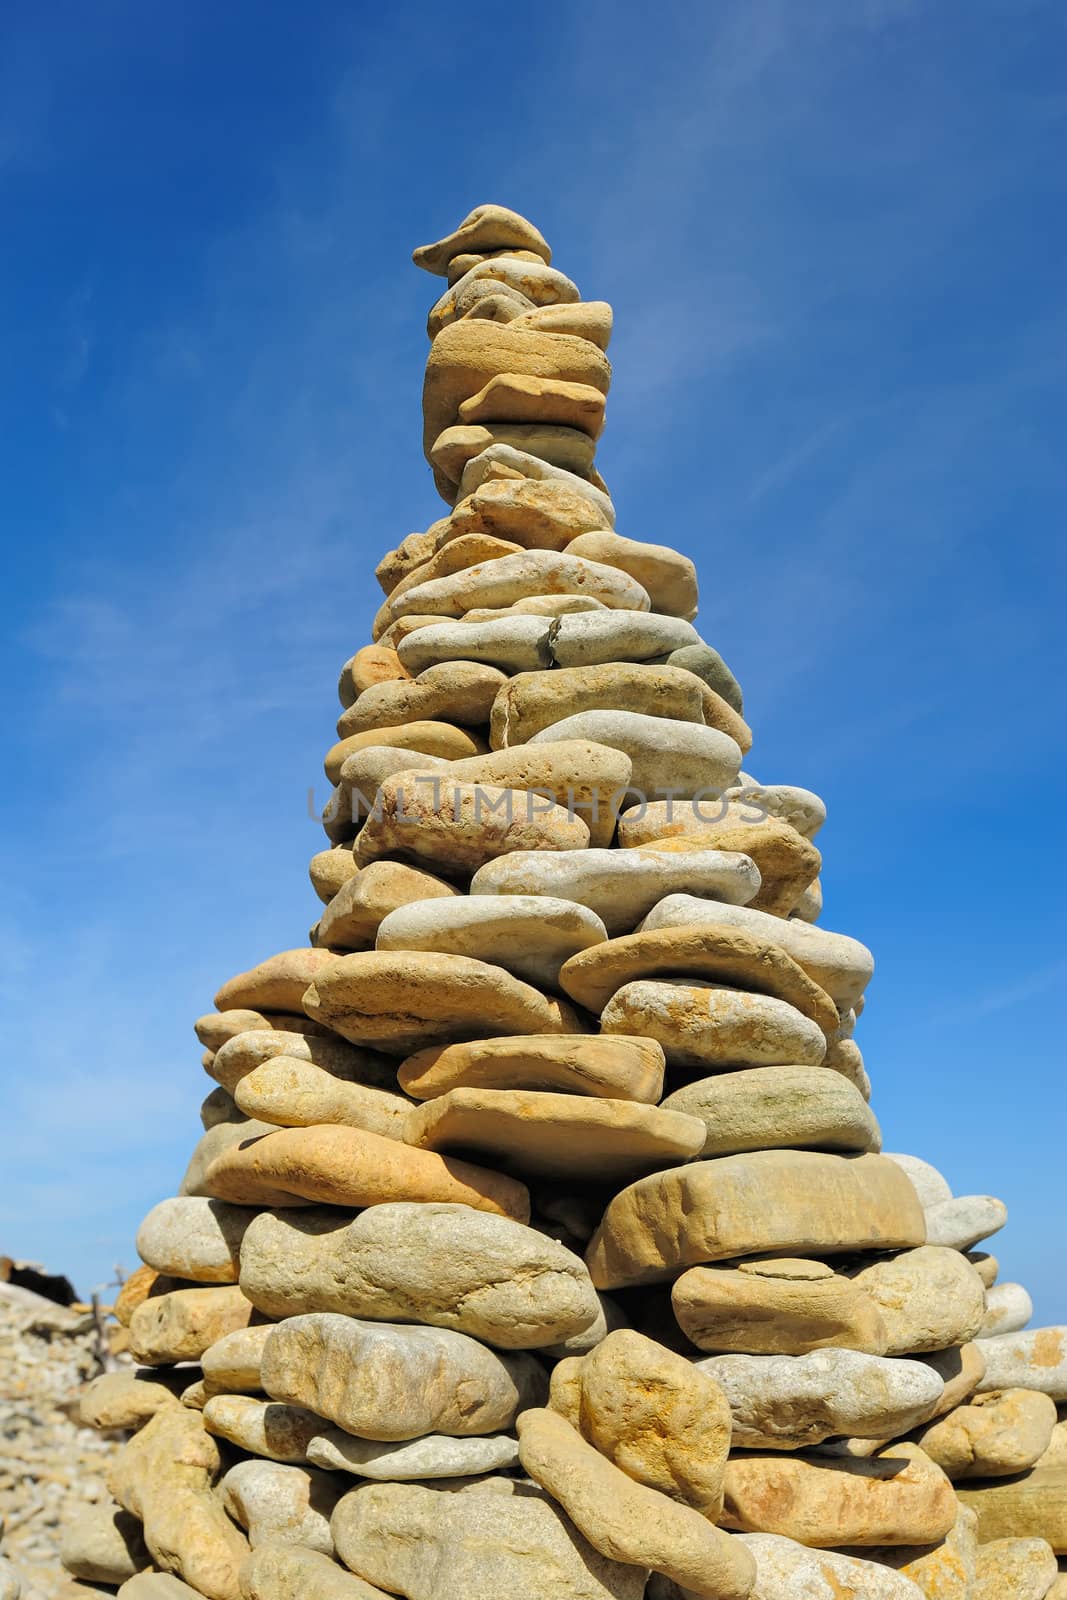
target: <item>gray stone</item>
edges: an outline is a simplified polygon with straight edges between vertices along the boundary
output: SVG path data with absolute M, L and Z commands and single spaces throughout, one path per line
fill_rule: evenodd
M 757 1533 L 736 1535 L 756 1560 L 756 1587 L 753 1594 L 760 1600 L 923 1600 L 924 1593 L 940 1596 L 942 1591 L 924 1591 L 906 1575 L 862 1558 L 831 1551 L 810 1549 L 783 1535 Z M 648 1593 L 650 1600 L 669 1600 L 650 1586 Z
M 548 668 L 553 662 L 548 643 L 552 625 L 550 619 L 534 615 L 515 614 L 489 621 L 475 622 L 467 620 L 430 624 L 408 635 L 396 648 L 401 662 L 413 675 L 440 662 L 457 660 L 484 663 L 510 673 Z
M 318 1466 L 348 1473 L 360 1478 L 378 1481 L 419 1481 L 472 1476 L 511 1468 L 518 1464 L 518 1443 L 514 1436 L 505 1434 L 458 1438 L 433 1433 L 410 1441 L 393 1442 L 362 1439 L 340 1429 L 331 1429 L 311 1441 L 308 1452 L 309 1459 Z
M 684 645 L 674 650 L 668 658 L 669 664 L 688 670 L 701 679 L 737 713 L 743 716 L 743 698 L 740 685 L 719 653 L 703 641 L 688 645 Z
M 137 1232 L 136 1247 L 143 1261 L 160 1273 L 204 1284 L 233 1284 L 238 1279 L 240 1243 L 246 1228 L 256 1213 L 254 1209 L 235 1206 L 201 1197 L 183 1196 L 162 1200 L 146 1215 Z
M 60 1552 L 61 1563 L 70 1576 L 92 1583 L 121 1584 L 152 1563 L 145 1546 L 139 1519 L 112 1501 L 83 1507 L 63 1518 Z
M 624 661 L 643 662 L 667 657 L 683 645 L 699 644 L 699 636 L 691 623 L 680 618 L 642 612 L 601 611 L 561 617 L 553 627 L 550 644 L 552 662 L 561 667 L 607 664 Z
M 800 787 L 785 785 L 762 785 L 741 776 L 739 787 L 730 789 L 725 798 L 741 802 L 753 812 L 776 817 L 788 823 L 806 838 L 814 838 L 826 821 L 826 806 L 820 797 L 812 791 Z
M 854 1151 L 879 1150 L 881 1137 L 877 1121 L 858 1089 L 839 1074 L 825 1068 L 778 1065 L 723 1073 L 687 1084 L 662 1100 L 660 1109 L 677 1110 L 702 1119 L 708 1132 L 701 1155 L 708 1157 L 769 1148 L 802 1148 Z
M 1049 1396 L 1058 1404 L 1067 1404 L 1067 1326 L 1060 1325 L 984 1338 L 975 1341 L 986 1362 L 985 1377 L 977 1384 L 978 1392 L 1016 1388 L 1036 1390 Z
M 535 986 L 558 991 L 560 967 L 572 954 L 607 940 L 607 932 L 599 916 L 576 902 L 547 896 L 466 896 L 450 899 L 415 901 L 388 914 L 380 924 L 375 947 L 381 950 L 424 950 L 467 956 L 501 966 Z
M 228 1514 L 247 1532 L 252 1550 L 269 1543 L 305 1546 L 330 1556 L 333 1551 L 329 1519 L 345 1486 L 329 1473 L 266 1461 L 245 1460 L 229 1468 L 216 1489 Z
M 927 1221 L 927 1238 L 929 1243 L 942 1245 L 965 1252 L 1002 1228 L 1008 1219 L 1007 1207 L 1000 1199 L 987 1195 L 972 1195 L 951 1198 L 925 1207 Z
M 1033 1317 L 1033 1305 L 1031 1297 L 1022 1284 L 1007 1282 L 987 1289 L 985 1313 L 978 1337 L 987 1338 L 1022 1331 Z
M 716 797 L 733 782 L 741 763 L 741 749 L 727 733 L 697 723 L 621 710 L 591 710 L 568 716 L 532 735 L 529 744 L 568 739 L 586 739 L 623 751 L 633 761 L 631 788 L 652 800 L 669 792 L 682 799 L 710 793 Z
M 924 1209 L 952 1198 L 951 1187 L 941 1173 L 929 1163 L 916 1156 L 886 1151 L 887 1159 L 891 1160 L 904 1171 L 912 1182 Z

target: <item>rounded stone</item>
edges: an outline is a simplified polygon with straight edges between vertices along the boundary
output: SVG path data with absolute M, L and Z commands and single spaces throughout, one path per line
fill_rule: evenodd
M 656 1104 L 661 1097 L 665 1061 L 661 1047 L 651 1040 L 601 1036 L 530 1036 L 470 1042 L 422 1050 L 407 1058 L 397 1070 L 401 1089 L 418 1100 L 430 1099 L 459 1087 L 556 1091 Z
M 804 1148 L 848 1152 L 877 1151 L 881 1143 L 878 1123 L 859 1090 L 840 1075 L 824 1068 L 780 1065 L 723 1073 L 682 1086 L 662 1101 L 662 1107 L 700 1118 L 706 1128 L 705 1143 L 699 1154 L 709 1157 L 773 1148 Z
M 691 1343 L 703 1350 L 758 1355 L 800 1355 L 832 1345 L 883 1356 L 888 1342 L 879 1310 L 852 1281 L 823 1263 L 794 1258 L 743 1263 L 735 1268 L 692 1267 L 675 1281 L 670 1295 L 677 1322 Z
M 553 593 L 591 595 L 610 609 L 649 611 L 649 597 L 641 585 L 613 567 L 575 555 L 547 550 L 530 550 L 502 557 L 472 568 L 416 584 L 388 604 L 394 618 L 406 613 L 458 619 L 473 608 L 508 606 L 526 596 Z
M 851 1273 L 854 1280 L 880 1308 L 887 1334 L 887 1354 L 900 1355 L 940 1350 L 969 1343 L 979 1331 L 984 1314 L 985 1290 L 977 1273 L 959 1252 L 941 1246 L 925 1245 L 893 1257 L 880 1259 Z
M 287 1544 L 305 1547 L 329 1555 L 334 1551 L 328 1522 L 343 1488 L 331 1474 L 302 1467 L 271 1462 L 246 1460 L 233 1465 L 220 1481 L 217 1492 L 228 1514 L 247 1532 L 252 1550 L 266 1544 Z
M 294 1465 L 306 1463 L 308 1442 L 323 1426 L 321 1418 L 309 1409 L 245 1395 L 225 1394 L 206 1398 L 203 1408 L 203 1423 L 209 1432 L 223 1438 L 254 1455 L 284 1464 Z
M 1060 1325 L 979 1339 L 977 1343 L 985 1362 L 985 1374 L 978 1387 L 981 1392 L 1012 1388 L 1031 1389 L 1048 1395 L 1058 1404 L 1067 1404 L 1067 1326 Z
M 553 629 L 551 639 L 551 660 L 558 667 L 590 666 L 628 661 L 649 661 L 690 645 L 699 645 L 699 636 L 691 623 L 682 619 L 659 614 L 636 612 L 603 612 L 564 616 Z
M 770 996 L 719 987 L 710 982 L 692 979 L 677 983 L 640 979 L 622 985 L 601 1013 L 602 1032 L 650 1037 L 662 1045 L 669 1065 L 726 1070 L 734 1067 L 789 1064 L 819 1066 L 826 1052 L 826 1038 L 819 1026 L 787 1002 Z
M 324 973 L 336 959 L 330 952 L 306 948 L 280 952 L 228 981 L 216 992 L 215 1003 L 219 1011 L 230 1009 L 300 1012 L 303 993 L 316 977 Z
M 566 548 L 570 553 L 614 566 L 627 573 L 649 593 L 652 611 L 690 620 L 696 615 L 699 597 L 696 568 L 691 559 L 668 546 L 624 537 L 610 530 L 599 530 L 581 534 Z
M 378 950 L 428 950 L 447 955 L 461 955 L 495 963 L 535 986 L 558 991 L 561 967 L 571 956 L 608 938 L 600 918 L 576 902 L 540 896 L 469 896 L 446 901 L 417 901 L 387 915 L 377 933 Z
M 1033 1302 L 1028 1292 L 1022 1284 L 1008 1282 L 987 1287 L 985 1313 L 979 1333 L 979 1337 L 990 1337 L 1023 1330 L 1033 1317 Z
M 401 1139 L 409 1103 L 403 1095 L 340 1079 L 313 1063 L 281 1055 L 269 1059 L 241 1078 L 234 1091 L 237 1103 L 246 1114 L 283 1127 L 306 1127 L 319 1124 L 339 1124 L 358 1128 L 390 1138 Z
M 675 668 L 626 662 L 517 674 L 496 695 L 490 721 L 490 742 L 495 750 L 530 741 L 536 733 L 568 723 L 568 731 L 552 731 L 552 741 L 576 736 L 612 746 L 611 729 L 618 729 L 617 722 L 600 720 L 601 734 L 595 734 L 587 724 L 574 725 L 575 716 L 597 712 L 639 714 L 657 720 L 704 725 L 705 687 L 692 675 Z M 649 769 L 637 737 L 617 747 L 631 755 L 630 745 L 638 752 L 642 775 Z M 717 745 L 716 761 L 730 767 L 732 753 L 728 747 Z M 662 733 L 663 744 L 669 748 L 670 727 Z M 732 770 L 741 764 L 739 754 Z
M 552 664 L 547 642 L 551 631 L 551 620 L 534 615 L 513 615 L 496 620 L 481 622 L 457 621 L 431 624 L 408 636 L 398 647 L 399 658 L 411 672 L 419 672 L 442 661 L 460 660 L 486 663 L 509 673 L 541 669 Z
M 575 739 L 587 739 L 623 752 L 633 764 L 629 788 L 650 798 L 671 792 L 682 798 L 699 793 L 718 793 L 733 781 L 740 764 L 741 751 L 730 735 L 695 722 L 625 710 L 594 709 L 559 718 L 532 735 L 530 743 Z
M 928 1242 L 965 1252 L 975 1244 L 1001 1229 L 1007 1221 L 1007 1206 L 994 1196 L 972 1195 L 945 1200 L 926 1206 Z
M 160 1273 L 204 1284 L 232 1284 L 238 1281 L 240 1244 L 245 1230 L 255 1214 L 254 1210 L 234 1207 L 202 1197 L 184 1196 L 162 1200 L 145 1217 L 137 1231 L 136 1248 L 143 1261 Z
M 952 1480 L 1009 1476 L 1031 1469 L 1049 1447 L 1057 1418 L 1056 1405 L 1046 1394 L 1024 1389 L 1008 1389 L 979 1394 L 922 1430 L 916 1441 Z
M 929 1163 L 916 1156 L 893 1152 L 886 1152 L 886 1158 L 899 1165 L 913 1183 L 922 1205 L 926 1208 L 952 1198 L 952 1191 L 947 1181 L 939 1171 Z
M 309 1446 L 309 1459 L 318 1466 L 348 1473 L 362 1479 L 376 1481 L 418 1481 L 472 1476 L 509 1469 L 518 1465 L 518 1445 L 515 1436 L 504 1434 L 459 1438 L 433 1433 L 410 1441 L 392 1442 L 358 1438 L 340 1429 L 329 1429 L 312 1440 Z
M 838 1552 L 810 1549 L 792 1539 L 776 1534 L 741 1534 L 736 1537 L 754 1556 L 756 1564 L 756 1586 L 753 1592 L 762 1600 L 923 1600 L 925 1591 L 905 1575 L 878 1565 L 871 1561 Z M 937 1600 L 943 1600 L 938 1590 Z

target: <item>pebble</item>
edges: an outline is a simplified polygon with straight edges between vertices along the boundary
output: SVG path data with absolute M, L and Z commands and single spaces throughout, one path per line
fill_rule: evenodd
M 561 967 L 573 955 L 608 938 L 601 918 L 576 902 L 537 896 L 471 896 L 442 901 L 417 901 L 387 915 L 379 928 L 376 942 L 378 950 L 427 950 L 470 957 L 500 965 L 531 985 L 558 991 Z
M 319 1466 L 349 1473 L 362 1479 L 376 1481 L 419 1481 L 474 1476 L 509 1469 L 518 1465 L 518 1444 L 514 1435 L 504 1434 L 459 1438 L 438 1434 L 428 1434 L 412 1440 L 393 1442 L 358 1438 L 340 1429 L 331 1429 L 315 1437 L 309 1445 L 309 1459 Z
M 559 718 L 531 735 L 530 743 L 583 738 L 623 752 L 633 765 L 629 788 L 650 797 L 672 792 L 681 799 L 708 793 L 716 796 L 731 784 L 741 763 L 741 751 L 730 735 L 692 721 L 626 710 L 594 709 Z

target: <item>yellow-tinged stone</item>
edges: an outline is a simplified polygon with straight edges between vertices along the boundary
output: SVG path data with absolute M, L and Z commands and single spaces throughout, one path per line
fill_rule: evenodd
M 580 534 L 570 546 L 571 553 L 618 567 L 639 581 L 649 594 L 654 611 L 691 620 L 696 615 L 699 595 L 696 569 L 692 560 L 667 546 L 627 538 L 607 529 Z
M 438 475 L 458 492 L 458 487 L 468 463 L 494 445 L 504 445 L 531 455 L 578 476 L 585 476 L 591 470 L 596 441 L 584 430 L 559 424 L 534 422 L 456 423 L 443 429 L 431 446 L 428 456 Z
M 559 595 L 592 598 L 608 609 L 646 611 L 650 606 L 646 590 L 620 570 L 551 549 L 528 549 L 484 563 L 449 576 L 417 584 L 391 603 L 397 615 L 432 616 L 437 620 L 462 618 L 475 609 L 497 609 L 512 606 L 526 598 Z
M 494 376 L 483 388 L 460 405 L 458 415 L 462 423 L 528 422 L 558 424 L 579 429 L 597 439 L 604 426 L 605 398 L 603 392 L 591 385 L 503 373 Z
M 321 1417 L 306 1409 L 239 1394 L 221 1394 L 207 1396 L 203 1408 L 204 1426 L 213 1434 L 223 1438 L 256 1455 L 291 1465 L 306 1462 L 308 1444 L 325 1426 Z
M 842 1347 L 883 1356 L 888 1342 L 879 1309 L 852 1281 L 820 1262 L 794 1258 L 743 1263 L 737 1268 L 692 1267 L 673 1284 L 671 1299 L 677 1321 L 688 1339 L 702 1350 L 732 1353 L 801 1355 L 825 1347 Z
M 535 734 L 570 716 L 597 709 L 626 710 L 641 714 L 703 724 L 703 686 L 697 677 L 683 669 L 637 663 L 621 663 L 586 667 L 562 668 L 516 674 L 498 691 L 490 718 L 490 742 L 495 750 L 526 742 Z
M 976 1556 L 973 1600 L 1039 1600 L 1046 1600 L 1056 1583 L 1059 1571 L 1055 1554 L 1047 1541 L 1041 1538 L 1015 1538 L 1000 1539 L 980 1544 Z
M 633 763 L 623 752 L 590 740 L 575 739 L 514 746 L 453 763 L 447 775 L 450 781 L 502 787 L 549 796 L 588 826 L 590 847 L 601 848 L 609 846 L 615 830 L 617 799 L 630 783 Z
M 469 530 L 450 540 L 444 540 L 441 533 L 437 535 L 434 550 L 425 560 L 413 566 L 394 586 L 387 597 L 390 602 L 397 602 L 411 589 L 422 583 L 461 572 L 479 564 L 513 553 L 523 547 L 520 543 L 478 530 Z M 378 613 L 386 619 L 397 615 L 400 608 L 395 604 L 391 604 Z M 451 519 L 444 519 L 442 531 L 447 531 Z
M 961 1405 L 922 1430 L 916 1440 L 953 1480 L 1009 1476 L 1032 1468 L 1049 1447 L 1056 1422 L 1056 1406 L 1048 1396 L 1032 1390 L 1008 1389 L 974 1395 L 968 1404 Z
M 340 844 L 332 848 L 316 853 L 309 863 L 309 877 L 316 894 L 324 904 L 328 904 L 339 892 L 345 883 L 359 871 L 350 844 Z
M 392 1600 L 386 1593 L 339 1566 L 332 1558 L 305 1546 L 272 1544 L 260 1545 L 243 1564 L 240 1576 L 242 1600 Z
M 1058 1555 L 1067 1555 L 1067 1454 L 1046 1464 L 1041 1460 L 1029 1472 L 1007 1479 L 959 1483 L 957 1490 L 960 1499 L 978 1515 L 980 1543 L 1011 1537 L 1046 1539 Z
M 714 985 L 703 979 L 685 978 L 672 982 L 654 979 L 636 979 L 619 988 L 600 1015 L 602 1032 L 643 1035 L 656 1039 L 663 1047 L 669 1064 L 714 1072 L 774 1065 L 820 1066 L 826 1052 L 826 1037 L 815 1023 L 790 1004 L 775 997 Z
M 561 481 L 522 479 L 490 479 L 457 503 L 441 537 L 448 542 L 470 533 L 481 533 L 531 549 L 542 548 L 561 552 L 577 535 L 603 526 L 603 514 L 589 498 Z
M 388 552 L 382 557 L 375 570 L 375 575 L 386 597 L 401 579 L 432 556 L 436 548 L 437 536 L 441 523 L 437 522 L 425 531 L 417 531 L 407 535 L 395 549 Z
M 415 265 L 435 275 L 446 275 L 450 264 L 458 255 L 474 253 L 481 256 L 498 252 L 520 250 L 550 264 L 551 250 L 543 236 L 533 224 L 516 212 L 500 205 L 487 203 L 475 207 L 451 233 L 440 240 L 417 248 L 411 255 Z
M 338 783 L 344 762 L 351 755 L 374 746 L 397 748 L 453 760 L 484 753 L 487 747 L 483 739 L 467 730 L 442 721 L 426 720 L 391 726 L 374 728 L 344 738 L 331 747 L 324 760 L 325 772 L 331 783 Z
M 511 323 L 521 329 L 577 335 L 594 343 L 602 350 L 606 350 L 610 341 L 613 324 L 613 312 L 609 303 L 601 301 L 582 302 L 540 307 L 520 313 Z
M 239 974 L 222 985 L 214 999 L 219 1012 L 234 1008 L 246 1008 L 257 1011 L 300 1012 L 303 993 L 314 979 L 330 967 L 337 958 L 329 951 L 301 948 L 282 952 L 261 962 L 248 971 Z
M 619 845 L 663 851 L 721 850 L 744 854 L 754 861 L 761 874 L 761 888 L 750 907 L 783 917 L 788 916 L 822 865 L 819 849 L 789 824 L 770 816 L 762 823 L 689 828 L 686 824 L 684 802 L 651 802 L 640 815 L 640 807 L 619 817 Z M 673 806 L 674 820 L 664 825 L 664 807 Z
M 131 1354 L 147 1366 L 199 1360 L 202 1352 L 226 1334 L 247 1326 L 258 1314 L 237 1286 L 206 1286 L 178 1290 L 146 1298 L 133 1312 L 129 1324 Z
M 447 661 L 428 668 L 413 680 L 388 682 L 370 688 L 338 719 L 337 730 L 340 739 L 372 729 L 397 726 L 412 722 L 437 720 L 467 727 L 480 725 L 488 721 L 494 697 L 506 681 L 506 675 L 492 666 L 470 661 Z
M 384 683 L 407 679 L 411 676 L 401 662 L 395 650 L 376 644 L 365 645 L 347 661 L 341 671 L 338 687 L 339 700 L 343 708 L 351 706 L 359 696 L 369 688 Z
M 620 1037 L 525 1035 L 430 1047 L 408 1057 L 397 1070 L 400 1088 L 417 1099 L 428 1100 L 460 1087 L 546 1090 L 655 1104 L 661 1096 L 664 1067 L 663 1050 L 653 1041 Z
M 362 868 L 356 866 L 353 858 L 354 871 L 330 902 L 318 925 L 318 941 L 325 947 L 351 950 L 372 949 L 379 926 L 387 915 L 401 906 L 420 900 L 455 897 L 459 891 L 435 875 L 404 863 L 390 860 L 374 861 Z
M 359 1128 L 393 1139 L 402 1139 L 405 1119 L 411 1106 L 404 1096 L 359 1083 L 347 1082 L 311 1062 L 280 1055 L 266 1061 L 241 1078 L 235 1089 L 236 1104 L 249 1116 L 284 1127 L 305 1127 L 320 1124 L 337 1124 Z

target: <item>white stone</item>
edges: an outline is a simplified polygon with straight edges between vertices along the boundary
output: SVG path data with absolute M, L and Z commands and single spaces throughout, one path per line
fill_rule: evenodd
M 924 1209 L 952 1198 L 951 1187 L 941 1173 L 929 1163 L 914 1155 L 886 1152 L 887 1159 L 894 1161 L 907 1175 L 912 1182 Z
M 413 1481 L 470 1476 L 512 1468 L 518 1463 L 518 1439 L 506 1434 L 461 1439 L 432 1433 L 413 1440 L 397 1442 L 361 1439 L 340 1429 L 331 1429 L 309 1443 L 308 1458 L 316 1465 L 349 1473 L 360 1478 L 379 1481 Z
M 536 986 L 558 991 L 560 966 L 572 955 L 608 939 L 602 919 L 579 903 L 550 896 L 500 895 L 414 901 L 389 913 L 379 926 L 376 944 L 378 950 L 422 950 L 467 956 L 500 966 Z
M 923 1600 L 924 1591 L 904 1574 L 861 1558 L 830 1551 L 810 1549 L 784 1536 L 771 1534 L 741 1534 L 737 1536 L 756 1559 L 757 1574 L 753 1600 Z M 650 1600 L 668 1600 L 667 1596 L 658 1594 L 653 1583 L 647 1592 Z
M 976 1389 L 979 1393 L 1012 1388 L 1032 1389 L 1047 1394 L 1059 1405 L 1067 1402 L 1067 1326 L 1061 1325 L 1000 1335 L 975 1341 L 986 1362 L 986 1373 Z
M 927 1242 L 965 1251 L 1001 1229 L 1007 1221 L 1007 1208 L 1001 1200 L 989 1195 L 970 1195 L 944 1200 L 924 1207 L 927 1220 Z
M 979 1336 L 986 1338 L 1017 1332 L 1025 1329 L 1033 1315 L 1033 1303 L 1030 1295 L 1023 1285 L 1011 1281 L 992 1286 L 986 1293 L 986 1309 Z

